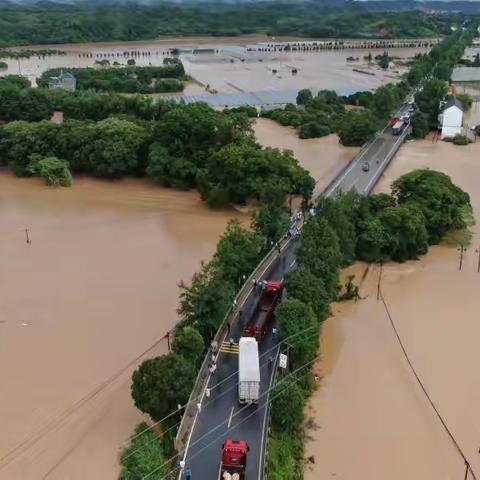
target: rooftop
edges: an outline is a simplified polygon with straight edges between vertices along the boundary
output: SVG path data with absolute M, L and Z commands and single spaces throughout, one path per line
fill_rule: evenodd
M 464 107 L 462 102 L 455 97 L 453 97 L 448 100 L 447 100 L 442 109 L 443 111 L 453 106 L 455 106 L 459 108 L 460 110 L 464 111 Z
M 451 77 L 453 82 L 471 82 L 480 81 L 480 67 L 458 67 L 454 69 Z

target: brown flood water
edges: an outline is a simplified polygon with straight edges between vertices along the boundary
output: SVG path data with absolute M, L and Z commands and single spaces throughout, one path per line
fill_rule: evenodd
M 339 143 L 337 135 L 333 134 L 322 138 L 302 140 L 298 138 L 295 129 L 288 127 L 283 127 L 272 120 L 264 118 L 258 118 L 254 126 L 255 135 L 260 143 L 265 146 L 288 149 L 293 151 L 301 166 L 309 171 L 316 181 L 315 193 L 319 193 L 327 187 L 330 182 L 355 155 L 359 149 L 355 147 L 342 147 Z
M 463 463 L 417 383 L 402 353 L 382 304 L 375 299 L 380 267 L 373 266 L 362 285 L 361 294 L 365 299 L 356 303 L 345 303 L 333 306 L 334 315 L 325 324 L 321 340 L 323 359 L 316 367 L 323 379 L 307 408 L 307 417 L 313 421 L 315 428 L 309 429 L 306 456 L 314 456 L 315 464 L 307 464 L 305 480 L 342 479 L 396 480 L 413 479 L 432 480 L 463 479 L 465 470 Z M 429 394 L 478 476 L 480 472 L 480 424 L 478 420 L 478 407 L 480 399 L 480 378 L 478 374 L 480 326 L 478 319 L 480 300 L 478 293 L 480 276 L 477 272 L 479 227 L 475 225 L 473 242 L 466 253 L 463 268 L 459 271 L 459 255 L 455 248 L 437 246 L 418 261 L 384 265 L 382 279 L 382 290 L 389 309 L 407 351 Z M 476 217 L 480 219 L 480 192 L 477 187 L 480 176 L 480 144 L 459 148 L 447 143 L 424 140 L 405 144 L 378 186 L 377 191 L 388 191 L 391 182 L 399 176 L 415 168 L 429 168 L 445 171 L 456 183 L 470 194 Z M 352 269 L 360 277 L 366 266 L 356 264 Z
M 211 256 L 229 218 L 246 218 L 235 211 L 210 211 L 195 193 L 163 189 L 143 181 L 129 180 L 114 183 L 78 178 L 71 189 L 51 189 L 35 179 L 17 179 L 2 171 L 0 177 L 0 355 L 0 376 L 2 380 L 0 399 L 0 478 L 5 480 L 72 479 L 114 479 L 118 470 L 118 453 L 142 415 L 134 407 L 129 394 L 132 367 L 78 408 L 78 403 L 162 336 L 177 322 L 178 280 L 190 278 L 199 268 L 200 261 Z M 31 245 L 26 244 L 24 230 L 30 228 Z M 165 352 L 164 343 L 149 354 Z
M 118 457 L 135 425 L 143 418 L 133 405 L 129 390 L 133 366 L 120 371 L 177 322 L 178 280 L 190 278 L 199 267 L 201 260 L 210 258 L 229 217 L 247 220 L 246 216 L 234 211 L 209 211 L 196 193 L 163 189 L 140 180 L 108 182 L 79 177 L 71 189 L 50 189 L 35 179 L 18 179 L 5 172 L 0 172 L 0 348 L 0 375 L 3 382 L 0 397 L 0 421 L 3 429 L 0 438 L 0 480 L 54 480 L 115 479 L 119 470 Z M 255 129 L 261 144 L 292 149 L 303 166 L 312 172 L 320 187 L 327 184 L 357 150 L 342 148 L 334 136 L 304 141 L 298 139 L 293 130 L 260 118 Z M 164 342 L 147 353 L 151 356 L 166 352 Z M 24 228 L 28 228 L 33 243 L 26 245 Z M 118 373 L 118 377 L 111 384 L 106 381 Z M 105 387 L 94 393 L 105 381 Z

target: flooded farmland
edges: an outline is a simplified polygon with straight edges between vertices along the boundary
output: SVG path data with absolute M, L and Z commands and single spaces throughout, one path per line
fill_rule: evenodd
M 176 47 L 184 48 L 195 46 L 217 52 L 213 54 L 184 54 L 180 56 L 185 66 L 186 73 L 198 82 L 188 85 L 184 94 L 195 94 L 208 89 L 223 92 L 298 89 L 304 88 L 321 89 L 371 89 L 393 80 L 407 70 L 401 61 L 420 53 L 427 52 L 427 48 L 352 49 L 334 51 L 304 52 L 278 52 L 273 55 L 267 54 L 259 59 L 255 53 L 250 57 L 247 47 L 257 42 L 266 41 L 268 37 L 249 36 L 245 37 L 211 39 L 207 38 L 176 39 L 136 42 L 116 42 L 92 44 L 73 44 L 36 46 L 23 48 L 52 48 L 64 51 L 66 55 L 56 55 L 18 59 L 6 59 L 9 68 L 0 74 L 22 74 L 34 82 L 44 71 L 53 68 L 93 67 L 96 61 L 106 59 L 113 65 L 114 61 L 125 66 L 128 58 L 134 58 L 138 66 L 161 65 L 165 56 L 169 56 L 169 50 Z M 370 65 L 363 57 L 369 53 L 375 56 L 385 51 L 397 59 L 400 64 L 394 66 L 388 71 L 383 71 L 376 65 Z M 348 57 L 359 59 L 351 62 L 347 61 Z M 296 69 L 297 74 L 292 75 L 292 69 Z M 241 57 L 234 57 L 240 51 Z
M 113 479 L 118 468 L 118 454 L 141 417 L 130 397 L 130 376 L 135 364 L 128 364 L 163 336 L 177 321 L 178 281 L 189 277 L 199 269 L 200 261 L 211 256 L 229 218 L 246 218 L 234 211 L 210 211 L 196 193 L 163 189 L 143 181 L 104 182 L 91 179 L 77 179 L 72 189 L 50 189 L 35 179 L 17 179 L 3 171 L 0 176 L 0 373 L 2 380 L 0 399 L 0 416 L 3 432 L 0 438 L 0 478 L 10 480 L 67 479 Z M 147 355 L 163 353 L 167 349 L 164 341 Z M 29 229 L 30 244 L 26 243 L 25 228 Z
M 377 302 L 376 293 L 380 270 L 378 266 L 371 266 L 361 287 L 362 301 L 334 305 L 334 314 L 324 325 L 322 340 L 323 358 L 316 368 L 323 378 L 308 407 L 307 414 L 313 425 L 308 434 L 307 456 L 313 456 L 315 462 L 306 466 L 305 480 L 336 478 L 368 478 L 372 480 L 418 478 L 429 480 L 464 479 L 465 468 L 462 460 L 415 379 L 403 355 L 382 302 Z M 429 395 L 477 474 L 480 470 L 480 427 L 477 421 L 477 408 L 480 397 L 480 379 L 476 371 L 480 356 L 477 344 L 480 333 L 478 318 L 480 302 L 477 292 L 480 279 L 478 271 L 479 225 L 473 228 L 473 242 L 466 252 L 463 267 L 459 271 L 459 253 L 456 248 L 437 246 L 418 261 L 384 265 L 381 286 L 386 303 L 407 352 Z M 480 144 L 462 148 L 443 142 L 432 143 L 431 139 L 404 144 L 376 190 L 388 191 L 391 182 L 399 176 L 416 168 L 430 168 L 442 171 L 451 176 L 453 181 L 470 194 L 476 217 L 480 219 L 480 193 L 478 189 Z M 352 267 L 359 279 L 367 268 L 364 264 Z
M 11 480 L 53 480 L 114 479 L 118 471 L 118 456 L 136 423 L 142 418 L 130 398 L 130 376 L 137 362 L 129 363 L 155 343 L 177 320 L 178 280 L 189 278 L 199 267 L 201 259 L 209 259 L 229 217 L 248 218 L 234 211 L 210 212 L 196 193 L 163 189 L 141 180 L 108 182 L 79 177 L 71 189 L 50 189 L 36 179 L 18 179 L 5 172 L 0 172 L 0 307 L 0 373 L 4 380 L 0 403 L 0 417 L 4 433 L 0 438 L 0 478 Z M 255 129 L 261 144 L 292 149 L 303 166 L 311 171 L 320 187 L 329 183 L 357 150 L 342 148 L 335 136 L 301 141 L 292 130 L 265 119 L 259 119 Z M 145 353 L 150 356 L 166 352 L 165 341 Z M 25 228 L 33 243 L 26 244 Z

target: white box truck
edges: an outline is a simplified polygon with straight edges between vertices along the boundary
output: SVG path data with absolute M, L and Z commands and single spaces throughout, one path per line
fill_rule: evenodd
M 260 395 L 260 368 L 259 361 L 258 344 L 255 338 L 251 337 L 241 337 L 239 341 L 239 382 L 238 386 L 239 400 L 240 404 L 253 403 L 258 403 Z

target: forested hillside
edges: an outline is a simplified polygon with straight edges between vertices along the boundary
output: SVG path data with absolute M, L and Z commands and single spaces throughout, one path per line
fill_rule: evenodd
M 283 35 L 313 37 L 357 37 L 380 38 L 433 36 L 448 33 L 452 24 L 460 24 L 464 19 L 462 14 L 444 15 L 430 15 L 420 12 L 369 12 L 361 1 L 340 10 L 320 3 L 261 3 L 233 5 L 224 4 L 186 5 L 167 4 L 151 7 L 131 5 L 125 6 L 103 6 L 99 8 L 89 5 L 71 6 L 42 2 L 30 7 L 15 6 L 5 1 L 0 8 L 0 46 L 34 44 L 150 39 L 165 35 L 235 35 L 259 33 L 278 36 Z

